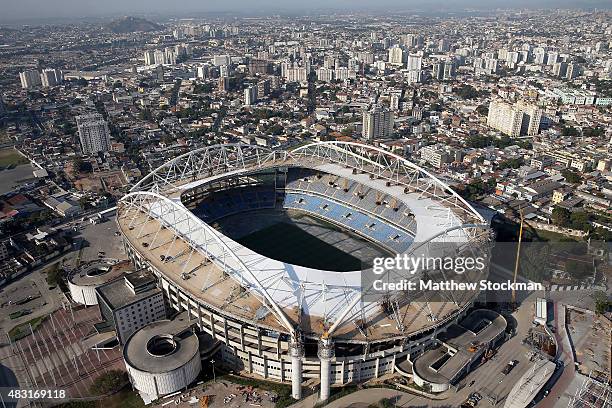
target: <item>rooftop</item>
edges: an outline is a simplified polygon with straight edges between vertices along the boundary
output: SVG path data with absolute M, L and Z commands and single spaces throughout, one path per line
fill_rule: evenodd
M 161 292 L 161 290 L 155 286 L 152 286 L 146 290 L 135 293 L 128 285 L 128 276 L 132 279 L 136 278 L 136 281 L 147 279 L 150 280 L 154 280 L 154 277 L 148 271 L 140 271 L 122 275 L 122 277 L 101 286 L 96 289 L 97 292 L 113 310 L 121 308 L 130 304 L 146 298 L 154 294 Z M 136 276 L 130 276 L 136 274 Z
M 168 372 L 181 367 L 193 358 L 195 354 L 199 354 L 199 343 L 198 336 L 189 328 L 192 326 L 185 312 L 172 320 L 164 320 L 150 323 L 134 333 L 126 342 L 123 353 L 126 363 L 139 370 L 151 373 Z

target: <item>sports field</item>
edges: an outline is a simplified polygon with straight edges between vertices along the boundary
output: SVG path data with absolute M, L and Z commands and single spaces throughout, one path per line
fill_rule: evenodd
M 249 234 L 237 240 L 243 245 L 264 256 L 292 264 L 318 269 L 340 271 L 362 270 L 362 262 L 358 258 L 353 256 L 309 233 L 296 225 L 285 222 L 279 222 Z

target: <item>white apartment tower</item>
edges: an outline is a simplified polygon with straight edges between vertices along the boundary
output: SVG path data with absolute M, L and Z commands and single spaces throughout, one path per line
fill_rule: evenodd
M 23 89 L 31 89 L 36 87 L 42 85 L 41 77 L 38 71 L 34 70 L 27 70 L 19 74 L 20 76 L 21 85 Z
M 511 137 L 517 137 L 523 135 L 534 135 L 538 134 L 541 120 L 542 112 L 540 109 L 533 105 L 522 102 L 519 102 L 513 105 L 502 101 L 492 101 L 489 106 L 489 111 L 487 120 L 487 124 L 491 127 Z
M 397 66 L 402 66 L 404 62 L 403 57 L 403 49 L 396 45 L 388 49 L 388 60 L 390 64 Z
M 148 50 L 144 52 L 144 61 L 145 65 L 155 65 L 155 51 L 152 50 Z
M 247 106 L 253 105 L 257 100 L 258 93 L 258 89 L 257 86 L 250 86 L 244 90 L 244 104 Z
M 417 53 L 413 53 L 409 54 L 407 61 L 407 69 L 410 70 L 416 70 L 420 71 L 422 68 L 422 63 L 423 55 L 422 51 Z
M 316 70 L 317 80 L 324 82 L 331 82 L 334 78 L 334 69 L 328 68 L 322 67 L 324 68 L 319 68 Z
M 387 109 L 380 107 L 374 107 L 373 109 L 363 112 L 363 124 L 362 135 L 363 139 L 371 141 L 375 139 L 383 139 L 391 137 L 393 130 L 393 125 L 394 117 L 392 112 Z
M 213 63 L 215 66 L 230 65 L 231 63 L 231 59 L 229 55 L 217 55 L 213 56 Z
M 100 114 L 96 113 L 91 114 L 81 115 L 76 117 L 78 131 L 83 154 L 88 154 L 109 151 L 110 149 L 110 134 L 107 123 Z
M 61 70 L 51 69 L 45 69 L 40 73 L 41 82 L 43 87 L 52 87 L 61 84 L 63 81 L 63 74 Z

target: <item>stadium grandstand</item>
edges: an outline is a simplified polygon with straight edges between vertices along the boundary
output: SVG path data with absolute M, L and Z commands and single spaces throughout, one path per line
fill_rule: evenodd
M 327 400 L 331 386 L 368 380 L 394 371 L 396 364 L 426 351 L 447 328 L 465 318 L 473 306 L 476 293 L 429 294 L 425 293 L 374 293 L 362 278 L 371 272 L 372 262 L 377 257 L 430 254 L 442 244 L 453 243 L 454 256 L 482 251 L 492 238 L 488 223 L 469 203 L 429 172 L 399 156 L 368 145 L 346 142 L 322 142 L 304 145 L 291 150 L 275 150 L 243 144 L 218 145 L 196 150 L 171 160 L 145 177 L 119 202 L 117 221 L 128 256 L 137 266 L 154 272 L 170 306 L 189 315 L 200 329 L 222 343 L 221 353 L 224 363 L 268 379 L 292 383 L 292 397 L 301 399 L 302 385 L 307 380 L 320 382 L 320 399 Z M 414 279 L 420 275 L 404 276 L 402 271 L 392 271 L 395 278 Z M 473 279 L 468 270 L 461 279 Z

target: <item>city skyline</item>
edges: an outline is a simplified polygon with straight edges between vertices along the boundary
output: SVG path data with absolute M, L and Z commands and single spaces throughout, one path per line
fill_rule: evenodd
M 313 0 L 306 5 L 298 1 L 261 0 L 254 7 L 252 2 L 245 0 L 231 0 L 214 4 L 203 4 L 196 0 L 181 1 L 180 6 L 160 0 L 147 1 L 145 7 L 140 0 L 95 2 L 91 1 L 61 0 L 50 2 L 38 0 L 26 0 L 18 2 L 3 0 L 0 5 L 2 12 L 0 24 L 7 24 L 41 20 L 42 22 L 67 21 L 95 18 L 107 18 L 125 15 L 141 15 L 162 18 L 175 16 L 185 18 L 190 16 L 197 17 L 212 15 L 240 16 L 277 14 L 290 15 L 363 12 L 383 15 L 390 13 L 428 13 L 443 14 L 469 11 L 474 12 L 492 12 L 500 10 L 525 9 L 610 9 L 612 5 L 609 1 L 599 0 L 540 0 L 536 1 L 520 0 L 503 1 L 461 0 L 450 5 L 446 2 L 439 0 L 424 3 L 413 0 L 406 1 L 400 0 L 362 0 L 358 1 L 344 0 Z

